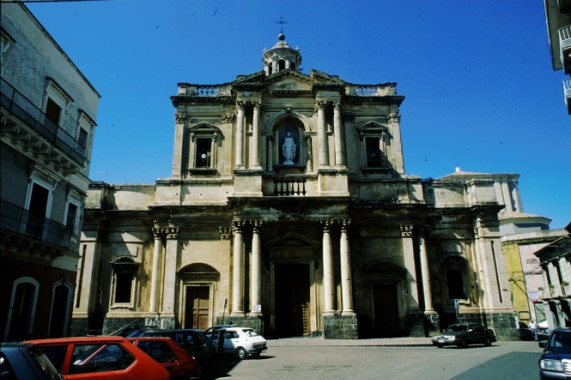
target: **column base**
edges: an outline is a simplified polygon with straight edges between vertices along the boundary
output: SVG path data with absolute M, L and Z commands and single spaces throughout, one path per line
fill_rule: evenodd
M 340 315 L 334 316 L 328 316 L 324 315 L 322 316 L 323 326 L 323 335 L 324 339 L 358 339 L 358 329 L 357 316 L 358 315 L 354 314 L 350 316 L 344 316 Z
M 438 332 L 440 331 L 439 326 L 439 315 L 434 311 L 431 312 L 427 311 L 414 310 L 409 312 L 408 316 L 408 320 L 409 336 L 414 337 L 426 337 L 431 335 L 431 333 Z

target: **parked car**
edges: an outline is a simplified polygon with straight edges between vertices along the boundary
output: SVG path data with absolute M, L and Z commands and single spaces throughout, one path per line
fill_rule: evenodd
M 168 337 L 173 340 L 197 360 L 203 369 L 210 368 L 213 364 L 216 353 L 215 349 L 212 343 L 204 334 L 201 330 L 195 329 L 141 329 L 135 331 L 128 336 L 131 337 Z
M 539 360 L 539 371 L 541 379 L 567 379 L 571 376 L 571 372 L 569 369 L 569 362 L 571 362 L 571 328 L 559 328 L 552 331 L 547 340 L 538 343 L 540 347 L 544 349 Z
M 267 349 L 267 344 L 265 338 L 255 332 L 252 328 L 242 327 L 229 327 L 219 329 L 214 335 L 215 337 L 213 342 L 219 354 L 234 354 L 241 360 L 249 356 L 257 358 L 259 357 L 261 353 Z
M 441 348 L 447 345 L 455 345 L 459 347 L 466 347 L 470 344 L 484 344 L 485 346 L 489 346 L 497 340 L 493 330 L 484 328 L 484 327 L 478 324 L 469 324 L 452 324 L 442 331 L 442 334 L 438 335 L 432 337 L 432 344 Z
M 142 379 L 169 380 L 169 372 L 161 365 L 123 337 L 111 336 L 99 336 L 97 337 L 80 337 L 43 339 L 27 341 L 30 343 L 39 346 L 62 376 L 64 380 L 87 379 L 95 378 L 109 380 L 138 380 Z
M 533 333 L 524 322 L 518 322 L 519 327 L 517 330 L 518 336 L 520 340 L 525 341 L 531 341 L 535 340 L 535 337 Z
M 215 332 L 223 328 L 229 328 L 234 326 L 232 325 L 228 324 L 230 325 L 218 325 L 212 326 L 205 330 L 204 332 L 207 338 L 211 340 L 214 338 Z
M 193 379 L 201 377 L 202 371 L 200 366 L 194 357 L 192 356 L 170 338 L 166 337 L 135 337 L 127 339 L 136 346 L 164 367 L 170 374 L 170 379 L 174 380 Z
M 0 343 L 0 379 L 26 379 L 49 380 L 62 380 L 61 376 L 57 370 L 50 361 L 48 357 L 43 353 L 39 346 L 29 343 Z

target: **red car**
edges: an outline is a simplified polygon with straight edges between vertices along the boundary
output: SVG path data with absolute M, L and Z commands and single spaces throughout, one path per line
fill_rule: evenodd
M 189 354 L 173 340 L 168 337 L 134 337 L 127 339 L 140 349 L 159 363 L 170 372 L 171 380 L 178 379 L 200 378 L 202 374 L 200 366 L 194 357 Z
M 42 351 L 50 360 L 65 380 L 86 379 L 119 380 L 139 380 L 143 379 L 166 380 L 170 378 L 168 371 L 161 365 L 123 337 L 109 336 L 101 337 L 79 337 L 44 339 L 26 341 L 40 347 Z

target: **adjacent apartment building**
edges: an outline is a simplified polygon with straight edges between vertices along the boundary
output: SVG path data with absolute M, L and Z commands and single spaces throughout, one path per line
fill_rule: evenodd
M 22 3 L 3 3 L 1 15 L 1 36 L 0 195 L 0 337 L 1 341 L 35 338 L 65 336 L 69 334 L 78 260 L 79 237 L 86 194 L 90 182 L 88 178 L 92 144 L 100 95 L 56 42 Z
M 571 0 L 544 0 L 544 5 L 546 16 L 547 29 L 553 69 L 558 70 L 563 69 L 566 75 L 571 76 Z M 563 81 L 564 97 L 565 102 L 569 114 L 571 114 L 571 79 L 568 78 Z
M 405 97 L 397 93 L 396 83 L 356 84 L 314 69 L 305 74 L 301 69 L 302 55 L 279 35 L 278 42 L 262 54 L 262 70 L 217 85 L 181 83 L 171 99 L 174 109 L 174 148 L 171 177 L 158 179 L 155 184 L 118 184 L 94 183 L 89 187 L 81 239 L 77 298 L 73 311 L 73 331 L 77 334 L 110 332 L 128 325 L 197 328 L 223 323 L 253 326 L 268 337 L 317 336 L 336 338 L 425 336 L 456 320 L 478 322 L 494 329 L 502 340 L 515 337 L 515 320 L 500 239 L 499 210 L 519 202 L 518 175 L 456 172 L 439 179 L 425 179 L 405 174 L 399 109 Z

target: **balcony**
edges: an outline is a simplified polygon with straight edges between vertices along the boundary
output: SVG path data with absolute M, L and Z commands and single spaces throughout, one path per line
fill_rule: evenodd
M 10 135 L 13 140 L 38 154 L 43 156 L 68 174 L 82 168 L 84 164 L 85 148 L 74 137 L 69 134 L 60 126 L 53 122 L 35 105 L 2 78 L 0 84 L 2 115 L 2 136 Z M 21 124 L 26 125 L 26 131 L 18 126 Z M 11 125 L 15 128 L 7 128 Z
M 37 216 L 25 209 L 6 201 L 2 200 L 0 203 L 0 227 L 3 232 L 9 232 L 29 239 L 48 244 L 64 249 L 71 249 L 77 240 L 70 230 L 65 225 L 44 217 Z
M 571 79 L 568 79 L 563 81 L 564 94 L 565 100 L 566 105 L 567 105 L 568 112 L 571 116 Z
M 571 74 L 571 25 L 566 25 L 568 26 L 563 27 L 558 30 L 560 46 L 561 61 L 565 74 Z

